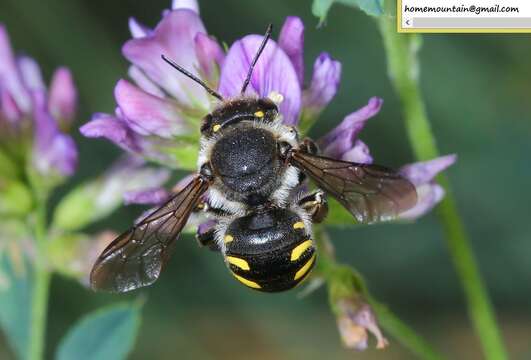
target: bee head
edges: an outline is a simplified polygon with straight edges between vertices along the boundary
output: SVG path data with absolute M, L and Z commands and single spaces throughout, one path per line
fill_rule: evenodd
M 252 121 L 260 121 L 271 122 L 278 116 L 278 107 L 273 101 L 268 98 L 258 98 L 244 97 L 228 101 L 223 103 L 212 112 L 204 117 L 201 127 L 201 131 L 202 135 L 209 137 L 218 132 L 225 127 L 245 120 Z

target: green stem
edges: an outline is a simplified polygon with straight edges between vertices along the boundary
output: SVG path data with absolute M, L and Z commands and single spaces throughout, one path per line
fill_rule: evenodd
M 410 327 L 404 323 L 391 311 L 384 305 L 375 301 L 375 300 L 369 297 L 369 302 L 377 316 L 381 325 L 386 331 L 388 333 L 398 340 L 403 346 L 407 348 L 420 358 L 432 360 L 440 360 L 445 358 L 433 350 L 431 346 Z
M 496 322 L 494 313 L 465 229 L 458 212 L 455 200 L 446 177 L 440 175 L 438 179 L 447 192 L 445 198 L 438 207 L 437 212 L 446 234 L 447 244 L 456 270 L 464 290 L 468 307 L 468 311 L 482 345 L 484 354 L 487 359 L 506 359 L 507 357 L 503 342 Z M 439 156 L 435 139 L 428 120 L 418 81 L 419 68 L 417 54 L 421 39 L 419 35 L 401 34 L 396 33 L 396 19 L 392 17 L 381 17 L 380 22 L 380 30 L 382 35 L 387 56 L 389 75 L 402 103 L 407 133 L 415 155 L 420 160 L 426 160 Z
M 376 314 L 378 321 L 386 332 L 390 334 L 399 342 L 420 358 L 430 360 L 440 360 L 445 358 L 436 352 L 428 343 L 411 328 L 403 322 L 385 306 L 373 299 L 364 283 L 363 279 L 354 270 L 347 266 L 339 263 L 335 259 L 333 246 L 326 233 L 322 227 L 316 226 L 314 233 L 320 249 L 317 266 L 317 270 L 326 280 L 328 284 L 334 282 L 341 281 L 345 287 L 349 287 L 349 281 L 351 276 L 355 276 L 356 289 L 351 289 L 348 291 L 356 291 L 367 300 Z M 344 275 L 348 271 L 348 278 Z
M 35 215 L 35 238 L 36 248 L 31 309 L 31 316 L 29 346 L 28 357 L 29 360 L 40 360 L 44 358 L 47 310 L 49 291 L 51 276 L 45 256 L 46 238 L 46 212 L 45 208 L 46 200 L 39 201 Z

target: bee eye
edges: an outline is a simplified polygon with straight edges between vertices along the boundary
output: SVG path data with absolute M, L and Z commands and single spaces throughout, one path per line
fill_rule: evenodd
M 202 133 L 210 129 L 212 121 L 212 116 L 211 114 L 207 114 L 203 119 L 202 123 L 201 124 L 200 130 Z

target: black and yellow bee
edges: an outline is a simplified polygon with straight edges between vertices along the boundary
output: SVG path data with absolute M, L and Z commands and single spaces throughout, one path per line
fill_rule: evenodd
M 317 146 L 309 139 L 300 142 L 297 129 L 283 124 L 276 104 L 272 99 L 244 96 L 253 69 L 271 34 L 271 25 L 252 63 L 238 98 L 226 99 L 195 76 L 163 56 L 164 60 L 182 73 L 194 80 L 220 101 L 216 109 L 202 120 L 198 166 L 198 175 L 179 192 L 157 210 L 113 241 L 101 254 L 94 266 L 91 275 L 91 284 L 94 289 L 118 292 L 125 292 L 152 284 L 158 277 L 180 233 L 192 212 L 202 212 L 217 221 L 214 229 L 198 235 L 199 243 L 221 251 L 229 269 L 236 279 L 252 289 L 269 292 L 275 292 L 293 288 L 309 274 L 316 260 L 316 250 L 312 235 L 312 224 L 323 221 L 327 213 L 326 194 L 333 195 L 359 222 L 368 223 L 390 219 L 415 205 L 417 198 L 415 187 L 396 172 L 381 166 L 346 162 L 320 156 Z M 299 196 L 299 189 L 306 176 L 310 178 L 320 187 L 317 191 Z

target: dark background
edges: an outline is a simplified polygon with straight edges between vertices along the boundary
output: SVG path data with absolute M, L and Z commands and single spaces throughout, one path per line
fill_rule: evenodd
M 440 35 L 425 35 L 421 54 L 423 91 L 429 114 L 442 153 L 458 153 L 459 161 L 448 173 L 497 313 L 512 359 L 531 358 L 531 287 L 530 164 L 531 144 L 530 100 L 531 76 L 531 38 L 527 35 Z M 279 295 L 266 295 L 250 291 L 233 280 L 225 269 L 220 256 L 198 248 L 191 237 L 181 241 L 168 269 L 154 286 L 143 292 L 147 298 L 141 331 L 132 359 L 172 359 L 177 358 L 230 359 L 344 359 L 409 359 L 413 356 L 394 341 L 387 351 L 350 352 L 343 349 L 323 289 L 303 300 L 297 298 L 297 290 Z M 261 33 L 271 21 L 278 31 L 286 15 L 299 15 L 306 23 L 306 79 L 310 78 L 313 61 L 320 51 L 328 51 L 344 65 L 340 91 L 312 132 L 318 136 L 375 95 L 385 98 L 383 110 L 362 133 L 377 161 L 395 167 L 414 160 L 404 130 L 399 104 L 387 77 L 384 52 L 375 21 L 359 11 L 341 6 L 332 8 L 327 25 L 319 30 L 310 10 L 311 1 L 201 1 L 201 14 L 210 33 L 229 44 L 247 33 Z M 412 225 L 385 225 L 353 229 L 331 229 L 340 260 L 354 266 L 365 276 L 372 292 L 451 358 L 480 359 L 480 351 L 466 314 L 463 297 L 436 218 L 431 214 Z M 38 59 L 48 79 L 55 65 L 66 65 L 73 70 L 80 93 L 79 126 L 87 121 L 93 111 L 113 112 L 113 86 L 120 77 L 126 76 L 127 62 L 121 57 L 120 47 L 129 37 L 126 20 L 131 16 L 152 27 L 158 22 L 162 9 L 170 7 L 169 0 L 145 1 L 1 0 L 0 21 L 6 24 L 15 48 Z M 101 305 L 134 297 L 93 294 L 72 281 L 56 276 L 52 287 L 47 350 L 51 357 L 58 341 L 70 325 L 83 314 Z M 85 139 L 76 134 L 81 153 L 81 166 L 72 184 L 101 172 L 120 152 L 106 141 Z M 110 218 L 88 230 L 95 231 L 107 228 L 123 230 L 142 209 L 129 207 L 121 209 Z M 4 341 L 0 341 L 0 357 L 12 358 Z

